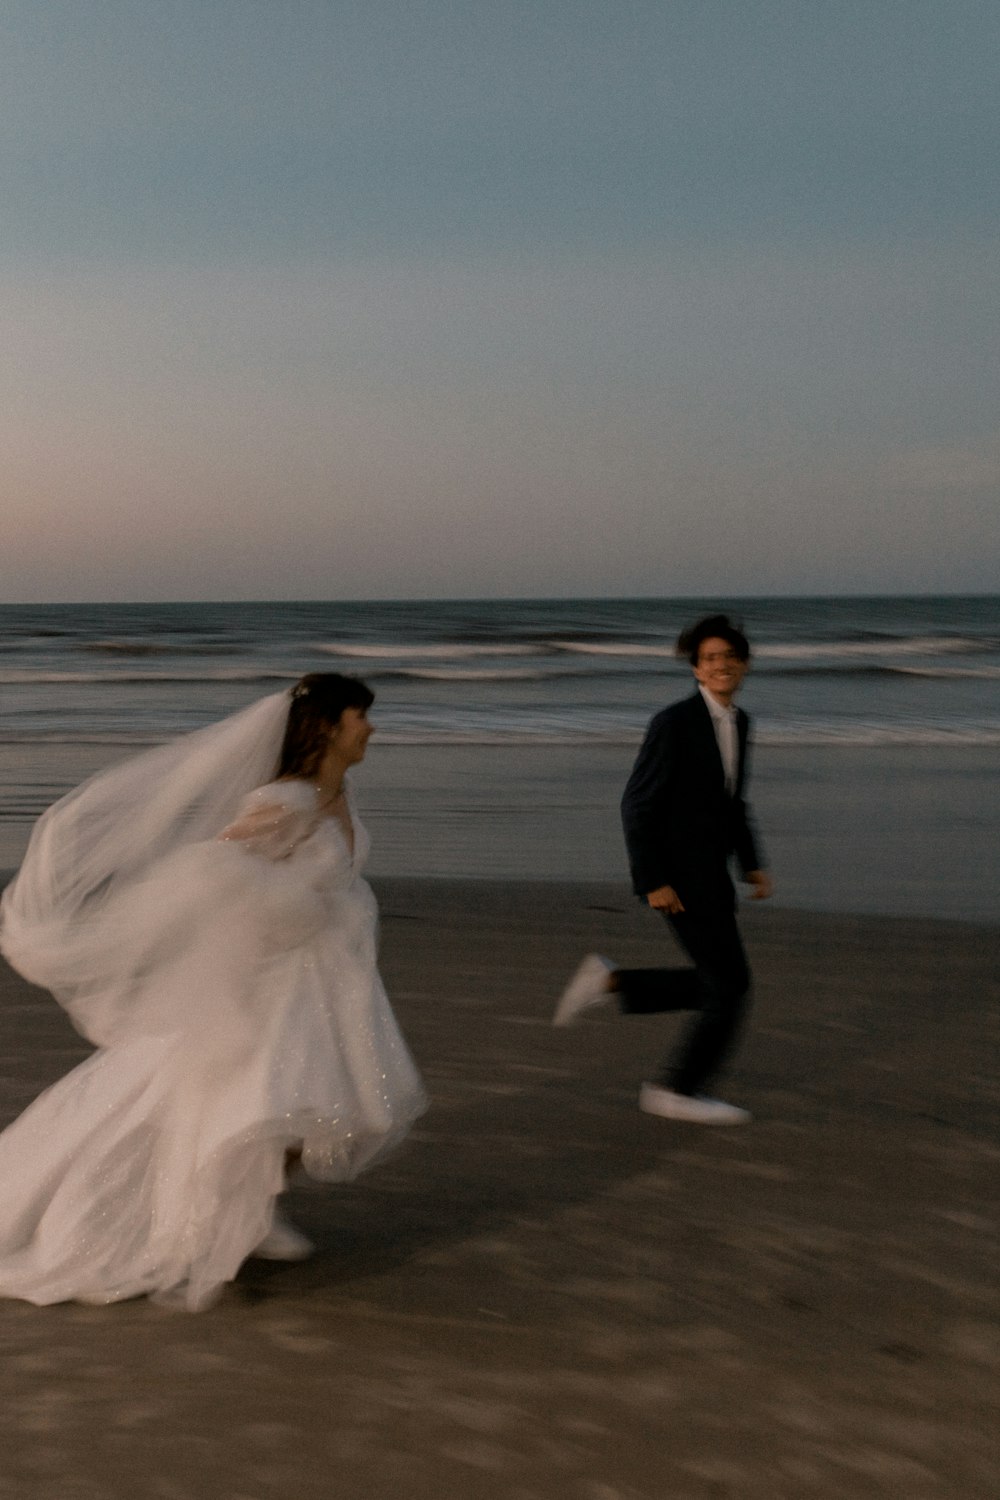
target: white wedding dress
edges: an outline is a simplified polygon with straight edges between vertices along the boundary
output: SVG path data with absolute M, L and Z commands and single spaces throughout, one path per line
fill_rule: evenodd
M 95 1054 L 39 1097 L 0 1137 L 0 1295 L 46 1304 L 68 1299 L 103 1304 L 147 1293 L 195 1310 L 209 1305 L 271 1228 L 276 1195 L 283 1190 L 285 1150 L 300 1146 L 307 1173 L 333 1183 L 351 1178 L 399 1142 L 426 1105 L 421 1082 L 389 1005 L 376 966 L 376 905 L 361 873 L 369 840 L 352 810 L 353 848 L 338 820 L 321 814 L 315 789 L 304 781 L 266 784 L 243 798 L 225 833 L 173 848 L 143 871 L 96 922 L 104 968 L 111 930 L 121 934 L 121 974 L 68 1008 L 82 1031 L 100 1044 Z M 87 966 L 88 924 L 77 920 L 64 963 Z M 4 949 L 29 977 L 48 978 L 19 963 L 17 913 L 12 901 Z

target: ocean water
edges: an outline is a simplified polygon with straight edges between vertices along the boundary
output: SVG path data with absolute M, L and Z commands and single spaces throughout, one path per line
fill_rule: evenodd
M 341 670 L 363 676 L 376 692 L 377 736 L 356 780 L 376 842 L 373 873 L 625 878 L 616 803 L 645 724 L 656 709 L 691 689 L 690 671 L 672 652 L 678 629 L 712 609 L 723 608 L 744 623 L 755 655 L 741 700 L 754 719 L 756 808 L 784 904 L 844 910 L 921 913 L 995 921 L 1000 883 L 996 773 L 1000 760 L 1000 597 L 693 599 L 0 606 L 0 868 L 17 865 L 33 820 L 50 801 L 102 764 L 231 712 L 309 670 Z

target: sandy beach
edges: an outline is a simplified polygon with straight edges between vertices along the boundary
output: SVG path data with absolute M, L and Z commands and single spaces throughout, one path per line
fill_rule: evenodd
M 550 1028 L 551 1007 L 566 975 L 588 947 L 635 964 L 663 960 L 664 929 L 616 884 L 564 884 L 380 880 L 384 977 L 428 1083 L 433 1106 L 408 1144 L 390 1163 L 346 1189 L 296 1188 L 289 1211 L 320 1246 L 315 1260 L 295 1267 L 251 1262 L 215 1309 L 192 1317 L 137 1302 L 106 1309 L 0 1302 L 4 1435 L 0 1496 L 32 1500 L 576 1500 L 995 1500 L 1000 1490 L 1000 1301 L 996 1277 L 997 929 L 980 925 L 747 909 L 743 921 L 757 977 L 755 1022 L 723 1092 L 755 1113 L 751 1128 L 714 1131 L 668 1124 L 638 1114 L 635 1091 L 680 1021 L 595 1014 L 565 1032 Z M 52 1000 L 2 969 L 0 1109 L 4 1123 L 87 1051 Z

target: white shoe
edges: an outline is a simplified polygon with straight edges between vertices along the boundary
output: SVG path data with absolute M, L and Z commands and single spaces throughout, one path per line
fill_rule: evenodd
M 607 1003 L 614 993 L 610 985 L 610 977 L 616 967 L 611 961 L 596 954 L 589 954 L 582 961 L 560 998 L 552 1020 L 553 1026 L 567 1026 L 583 1011 Z
M 270 1260 L 294 1262 L 308 1259 L 315 1251 L 315 1246 L 306 1236 L 296 1229 L 276 1211 L 274 1214 L 270 1231 L 251 1253 L 252 1257 Z
M 750 1123 L 752 1116 L 748 1111 L 725 1102 L 699 1095 L 690 1096 L 650 1083 L 643 1083 L 639 1097 L 639 1109 L 647 1113 L 668 1119 L 708 1125 L 737 1125 Z

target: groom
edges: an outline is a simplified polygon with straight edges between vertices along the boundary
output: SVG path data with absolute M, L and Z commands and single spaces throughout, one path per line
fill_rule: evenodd
M 704 1124 L 740 1124 L 750 1120 L 749 1112 L 703 1094 L 702 1088 L 729 1055 L 748 1003 L 750 975 L 736 920 L 735 892 L 728 865 L 734 855 L 755 900 L 771 896 L 771 879 L 762 866 L 743 795 L 747 769 L 748 718 L 733 702 L 748 669 L 751 649 L 746 638 L 723 614 L 705 618 L 680 636 L 676 651 L 690 660 L 698 691 L 659 713 L 651 722 L 623 796 L 622 815 L 635 893 L 664 916 L 694 966 L 686 969 L 620 969 L 594 953 L 585 958 L 560 1000 L 553 1024 L 567 1025 L 586 1009 L 615 998 L 625 1014 L 691 1010 L 696 1013 L 676 1055 L 667 1060 L 654 1081 L 641 1086 L 640 1109 L 662 1117 Z

